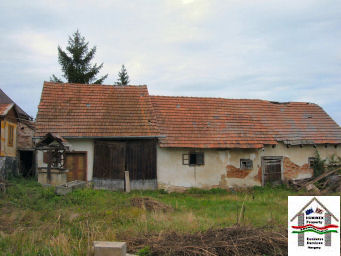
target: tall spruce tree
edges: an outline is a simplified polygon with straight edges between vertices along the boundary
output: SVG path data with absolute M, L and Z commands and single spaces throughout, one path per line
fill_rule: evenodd
M 118 78 L 116 84 L 117 85 L 128 85 L 129 81 L 129 77 L 126 69 L 124 65 L 122 65 L 121 70 L 118 74 Z
M 102 67 L 103 67 L 103 63 L 98 66 L 97 64 L 91 65 L 91 61 L 95 55 L 96 51 L 96 47 L 94 47 L 89 50 L 88 47 L 88 42 L 85 42 L 85 38 L 81 36 L 80 32 L 78 30 L 70 37 L 69 35 L 68 45 L 66 49 L 68 53 L 62 50 L 60 46 L 58 46 L 58 61 L 61 66 L 64 78 L 70 83 L 97 84 L 101 84 L 107 78 L 108 74 L 105 75 L 98 79 L 96 76 L 99 72 Z M 54 82 L 58 82 L 62 83 L 63 81 L 59 78 L 54 75 L 49 79 Z

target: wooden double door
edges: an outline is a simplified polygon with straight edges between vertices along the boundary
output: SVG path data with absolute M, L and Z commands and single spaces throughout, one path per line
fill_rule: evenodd
M 93 174 L 94 178 L 110 179 L 115 180 L 124 180 L 124 171 L 129 171 L 130 180 L 151 180 L 156 179 L 156 141 L 152 139 L 146 139 L 144 140 L 111 141 L 95 141 L 94 154 L 94 169 Z
M 65 168 L 69 170 L 67 174 L 67 181 L 80 180 L 86 181 L 87 179 L 87 156 L 85 152 L 78 152 L 74 153 L 66 153 L 65 158 Z

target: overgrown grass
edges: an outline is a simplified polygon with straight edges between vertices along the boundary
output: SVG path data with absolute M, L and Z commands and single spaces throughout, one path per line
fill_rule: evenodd
M 124 240 L 128 238 L 151 232 L 195 232 L 201 230 L 230 226 L 236 224 L 237 216 L 244 201 L 245 209 L 245 216 L 242 224 L 257 226 L 273 225 L 278 226 L 285 226 L 287 222 L 287 196 L 295 193 L 283 187 L 273 188 L 255 188 L 242 191 L 228 191 L 221 189 L 204 190 L 196 189 L 191 189 L 184 193 L 168 193 L 164 191 L 135 191 L 128 193 L 88 189 L 78 190 L 64 196 L 57 196 L 52 188 L 44 188 L 34 180 L 12 179 L 6 194 L 0 194 L 0 255 L 88 255 L 93 240 Z M 148 196 L 173 207 L 175 211 L 167 212 L 155 212 L 130 206 L 130 197 Z

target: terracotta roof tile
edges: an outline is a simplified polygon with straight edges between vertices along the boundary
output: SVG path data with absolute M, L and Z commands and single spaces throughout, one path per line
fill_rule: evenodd
M 6 115 L 11 108 L 14 104 L 11 103 L 7 104 L 0 103 L 0 116 L 2 116 Z
M 43 136 L 49 132 L 58 134 L 64 137 L 96 137 L 159 136 L 159 131 L 156 122 L 147 88 L 146 86 L 120 86 L 98 85 L 70 84 L 64 84 L 45 82 L 44 85 L 37 115 L 35 136 Z
M 167 136 L 160 139 L 160 147 L 167 147 L 213 148 L 260 148 L 267 144 L 275 144 L 280 141 L 289 144 L 302 144 L 341 143 L 341 128 L 317 105 L 309 103 L 301 103 L 297 102 L 287 103 L 279 103 L 260 100 L 247 100 L 212 98 L 186 97 L 151 96 L 152 103 L 156 114 L 159 127 L 162 135 Z
M 38 111 L 35 136 L 43 136 L 49 132 L 55 133 L 65 137 L 78 137 L 157 136 L 161 134 L 160 147 L 218 148 L 260 148 L 266 145 L 276 144 L 280 141 L 289 144 L 310 144 L 341 143 L 341 129 L 319 106 L 309 103 L 278 103 L 260 100 L 239 100 L 216 98 L 149 96 L 147 86 L 115 86 L 49 83 L 45 82 Z

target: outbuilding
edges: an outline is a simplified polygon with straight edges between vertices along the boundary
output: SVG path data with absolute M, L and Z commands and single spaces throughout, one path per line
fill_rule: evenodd
M 162 96 L 150 96 L 146 86 L 123 86 L 101 85 L 65 84 L 45 82 L 37 115 L 35 140 L 39 141 L 48 133 L 57 134 L 68 142 L 70 148 L 65 157 L 65 168 L 76 175 L 69 178 L 91 181 L 96 188 L 124 189 L 124 171 L 129 171 L 132 189 L 151 189 L 162 188 L 170 190 L 181 190 L 192 187 L 206 188 L 244 186 L 260 186 L 269 182 L 278 183 L 293 179 L 301 179 L 311 177 L 313 172 L 311 165 L 317 150 L 323 158 L 334 155 L 341 156 L 341 127 L 317 104 L 301 102 L 287 102 L 283 103 L 259 100 Z M 38 168 L 48 165 L 44 161 L 43 152 L 38 152 L 37 157 Z

